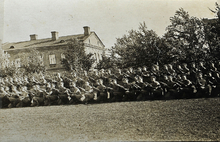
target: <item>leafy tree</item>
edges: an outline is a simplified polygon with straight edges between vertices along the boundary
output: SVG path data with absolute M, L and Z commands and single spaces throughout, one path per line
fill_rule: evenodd
M 65 57 L 66 58 L 62 60 L 62 62 L 64 66 L 67 70 L 75 70 L 75 71 L 80 73 L 83 70 L 89 71 L 88 70 L 92 68 L 94 61 L 95 63 L 95 59 L 93 58 L 93 54 L 86 54 L 85 49 L 82 42 L 81 42 L 76 39 L 72 39 L 71 42 L 68 43 L 68 48 L 66 52 L 64 53 Z
M 45 67 L 43 61 L 42 54 L 38 51 L 35 49 L 29 49 L 28 52 L 24 53 L 22 54 L 24 55 L 20 55 L 16 58 L 20 58 L 21 60 L 20 59 L 21 65 L 20 70 L 24 70 L 25 75 L 26 74 L 31 73 L 38 73 L 43 72 L 44 74 L 45 70 Z
M 139 30 L 132 30 L 128 32 L 128 35 L 125 35 L 121 38 L 117 38 L 115 45 L 112 48 L 112 60 L 116 62 L 115 63 L 116 65 L 123 68 L 132 66 L 135 67 L 146 65 L 150 65 L 158 63 L 160 58 L 161 52 L 161 40 L 159 36 L 152 30 L 148 30 L 146 24 L 144 23 L 139 25 Z
M 177 10 L 174 16 L 170 18 L 171 23 L 172 24 L 167 27 L 167 32 L 164 37 L 167 43 L 169 43 L 170 48 L 171 48 L 176 51 L 176 59 L 180 61 L 189 62 L 196 62 L 201 61 L 206 59 L 206 57 L 208 50 L 207 41 L 205 37 L 205 26 L 203 20 L 199 19 L 195 17 L 190 17 L 190 15 L 183 8 L 179 8 L 181 9 Z
M 107 56 L 104 54 L 102 54 L 102 61 L 101 59 L 97 65 L 96 64 L 96 69 L 100 70 L 101 69 L 105 69 L 114 68 L 115 66 L 114 62 L 111 57 L 112 56 Z
M 209 8 L 210 11 L 217 14 L 216 15 L 220 20 L 220 7 L 218 3 L 216 1 L 215 5 L 215 7 L 216 5 L 215 10 L 213 10 Z

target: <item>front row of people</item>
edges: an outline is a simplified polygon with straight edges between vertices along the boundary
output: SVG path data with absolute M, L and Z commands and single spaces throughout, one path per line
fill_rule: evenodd
M 1 102 L 0 106 L 5 108 L 18 107 L 37 106 L 58 105 L 64 104 L 95 103 L 111 102 L 132 101 L 143 101 L 157 99 L 179 99 L 184 98 L 207 97 L 215 97 L 219 95 L 220 91 L 220 82 L 218 82 L 210 76 L 209 80 L 203 79 L 202 73 L 200 73 L 197 79 L 197 83 L 195 84 L 190 81 L 186 75 L 179 76 L 179 78 L 174 80 L 172 76 L 167 76 L 165 75 L 163 80 L 157 81 L 156 76 L 150 76 L 150 81 L 144 83 L 142 76 L 138 75 L 134 77 L 135 81 L 130 82 L 128 78 L 123 78 L 119 84 L 116 78 L 109 78 L 109 82 L 107 86 L 103 84 L 103 79 L 99 78 L 96 83 L 92 85 L 86 80 L 81 87 L 77 86 L 75 81 L 70 80 L 67 86 L 69 87 L 64 87 L 64 82 L 61 80 L 57 82 L 45 82 L 44 88 L 38 84 L 34 84 L 29 90 L 27 86 L 19 85 L 11 85 L 9 90 L 9 86 L 0 87 Z

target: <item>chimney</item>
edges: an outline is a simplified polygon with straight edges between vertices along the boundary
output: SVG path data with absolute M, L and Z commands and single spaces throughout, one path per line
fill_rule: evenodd
M 86 36 L 90 35 L 90 27 L 86 26 L 82 27 L 84 28 L 84 35 Z
M 58 32 L 54 31 L 51 32 L 52 36 L 52 40 L 56 40 L 60 37 L 58 37 Z
M 33 40 L 37 40 L 38 35 L 34 34 L 32 35 L 30 35 L 30 40 L 32 41 Z

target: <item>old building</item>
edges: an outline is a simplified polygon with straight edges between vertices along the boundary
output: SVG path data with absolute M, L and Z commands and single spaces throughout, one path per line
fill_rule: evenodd
M 48 71 L 57 71 L 62 70 L 64 69 L 61 63 L 61 58 L 65 58 L 63 53 L 64 53 L 68 46 L 67 45 L 70 40 L 75 38 L 82 42 L 85 48 L 85 52 L 94 54 L 93 56 L 96 60 L 98 63 L 100 59 L 101 60 L 104 50 L 105 46 L 95 32 L 91 32 L 89 27 L 85 26 L 84 29 L 84 34 L 72 35 L 65 36 L 59 37 L 58 32 L 54 31 L 51 32 L 51 38 L 42 39 L 38 39 L 36 34 L 34 34 L 30 35 L 30 40 L 28 41 L 17 42 L 11 43 L 6 43 L 2 45 L 2 49 L 3 49 L 5 53 L 10 54 L 10 60 L 14 62 L 14 65 L 19 67 L 20 65 L 20 60 L 19 55 L 22 55 L 23 53 L 30 52 L 29 48 L 30 49 L 35 49 L 41 53 L 41 57 L 40 57 Z

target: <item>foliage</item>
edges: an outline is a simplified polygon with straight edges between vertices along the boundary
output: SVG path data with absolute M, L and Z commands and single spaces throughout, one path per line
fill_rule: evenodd
M 174 16 L 170 18 L 171 23 L 172 24 L 167 27 L 167 32 L 164 37 L 165 37 L 167 43 L 169 43 L 170 48 L 177 51 L 176 54 L 176 60 L 180 61 L 189 62 L 196 62 L 201 61 L 206 59 L 207 51 L 208 50 L 207 41 L 205 37 L 205 28 L 203 20 L 199 19 L 195 17 L 190 17 L 188 13 L 181 8 L 175 13 L 175 15 Z
M 215 6 L 215 10 L 213 10 L 209 8 L 210 11 L 216 14 L 218 15 L 216 15 L 220 20 L 220 7 L 218 3 L 216 1 Z
M 45 72 L 45 67 L 43 62 L 42 53 L 41 53 L 35 49 L 28 49 L 30 50 L 26 53 L 22 53 L 24 54 L 22 56 L 18 56 L 20 59 L 21 57 L 21 69 L 24 69 L 26 73 L 33 73 L 37 72 L 35 73 Z
M 68 43 L 68 48 L 65 53 L 64 52 L 65 57 L 62 61 L 62 62 L 64 66 L 68 71 L 71 70 L 75 70 L 77 72 L 82 72 L 80 71 L 84 70 L 88 71 L 92 66 L 95 61 L 94 57 L 93 59 L 93 54 L 86 54 L 85 49 L 85 48 L 81 42 L 76 39 L 72 39 L 71 42 Z
M 6 53 L 2 52 L 1 57 L 1 76 L 9 76 L 25 74 L 34 73 L 45 72 L 45 67 L 43 64 L 43 59 L 42 61 L 39 57 L 41 56 L 39 52 L 35 49 L 30 49 L 29 51 L 20 55 L 15 56 L 15 59 L 20 59 L 18 64 L 16 61 L 10 61 L 10 55 Z
M 112 68 L 116 65 L 114 65 L 114 61 L 112 60 L 111 56 L 107 56 L 104 54 L 102 54 L 102 61 L 101 59 L 97 65 L 96 64 L 96 69 L 100 70 L 101 69 L 107 69 Z
M 112 48 L 112 56 L 113 60 L 115 59 L 117 65 L 122 68 L 127 67 L 133 66 L 136 67 L 145 65 L 149 65 L 157 63 L 159 61 L 159 57 L 161 53 L 160 45 L 161 41 L 157 34 L 152 30 L 148 30 L 146 24 L 144 23 L 140 25 L 139 30 L 132 30 L 128 32 L 128 35 L 124 35 L 122 38 L 117 38 L 117 40 L 115 44 Z

